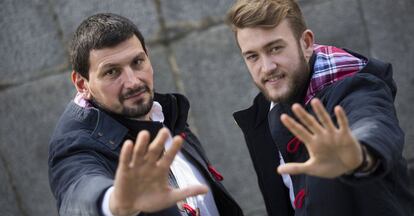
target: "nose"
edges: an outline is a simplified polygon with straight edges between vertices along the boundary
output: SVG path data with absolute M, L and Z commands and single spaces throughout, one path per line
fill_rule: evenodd
M 264 72 L 266 74 L 270 73 L 275 70 L 277 69 L 277 65 L 275 61 L 273 61 L 273 59 L 269 57 L 266 56 L 262 58 L 262 72 Z
M 125 87 L 127 88 L 136 86 L 139 82 L 140 84 L 140 80 L 137 75 L 135 71 L 130 67 L 126 67 L 124 70 L 123 75 L 123 82 Z

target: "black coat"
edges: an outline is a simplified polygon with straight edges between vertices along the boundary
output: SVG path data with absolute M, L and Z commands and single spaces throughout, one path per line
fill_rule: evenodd
M 353 135 L 362 143 L 382 162 L 376 172 L 367 177 L 344 176 L 333 179 L 327 179 L 304 175 L 291 176 L 296 197 L 303 189 L 303 199 L 298 198 L 302 205 L 294 211 L 290 202 L 288 191 L 276 169 L 279 165 L 280 159 L 278 151 L 282 153 L 285 162 L 302 162 L 308 160 L 308 154 L 305 146 L 301 143 L 296 151 L 290 153 L 286 150 L 288 142 L 295 142 L 294 136 L 283 126 L 280 120 L 280 114 L 286 113 L 292 116 L 290 106 L 285 104 L 278 104 L 269 112 L 270 102 L 266 100 L 262 94 L 257 95 L 251 108 L 234 113 L 234 118 L 242 130 L 257 174 L 259 184 L 266 206 L 268 214 L 273 216 L 280 215 L 344 216 L 357 215 L 405 216 L 411 214 L 414 206 L 413 197 L 409 192 L 406 162 L 402 156 L 404 140 L 404 135 L 399 126 L 393 102 L 396 93 L 396 89 L 392 77 L 392 66 L 375 60 L 369 60 L 366 66 L 360 71 L 352 76 L 336 82 L 322 89 L 315 97 L 319 98 L 335 121 L 333 110 L 336 105 L 341 105 L 346 112 Z M 308 112 L 312 112 L 309 104 L 303 104 Z M 357 53 L 352 54 L 359 57 Z
M 112 186 L 115 173 L 117 167 L 120 150 L 125 139 L 135 138 L 140 129 L 145 129 L 151 131 L 159 129 L 159 123 L 153 122 L 141 122 L 128 120 L 118 116 L 112 115 L 95 108 L 86 109 L 77 105 L 72 101 L 68 105 L 65 111 L 60 118 L 50 142 L 49 153 L 49 180 L 52 191 L 57 201 L 58 210 L 60 215 L 100 215 L 101 200 L 106 189 Z M 199 141 L 188 127 L 187 122 L 189 103 L 183 95 L 171 94 L 164 95 L 156 94 L 154 99 L 162 105 L 165 119 L 164 123 L 174 135 L 180 134 L 185 137 L 182 152 L 189 162 L 196 166 L 208 182 L 213 194 L 220 215 L 243 215 L 240 208 L 220 182 L 220 180 L 210 164 Z M 140 215 L 169 216 L 181 215 L 175 205 L 163 211 L 150 214 L 141 213 Z

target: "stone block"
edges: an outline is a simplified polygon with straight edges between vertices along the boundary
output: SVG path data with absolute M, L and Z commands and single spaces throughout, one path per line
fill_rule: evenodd
M 300 1 L 301 8 L 308 26 L 315 34 L 315 42 L 321 44 L 333 45 L 338 47 L 347 48 L 363 54 L 369 54 L 369 46 L 366 29 L 363 18 L 361 14 L 361 10 L 357 0 L 329 0 L 325 1 L 317 0 L 311 1 Z
M 364 0 L 362 2 L 364 17 L 368 29 L 372 55 L 379 59 L 393 64 L 394 78 L 398 87 L 396 102 L 397 113 L 399 116 L 401 126 L 406 134 L 404 154 L 409 161 L 411 168 L 414 169 L 414 132 L 412 129 L 414 126 L 414 118 L 412 114 L 412 106 L 409 102 L 414 100 L 414 94 L 413 90 L 414 82 L 414 75 L 412 71 L 414 67 L 414 43 L 412 39 L 414 32 L 414 26 L 410 24 L 414 22 L 414 17 L 411 12 L 414 10 L 414 2 L 405 0 L 387 1 L 379 1 L 374 4 L 370 1 Z
M 16 193 L 20 194 L 21 205 L 27 214 L 34 215 L 57 215 L 56 204 L 49 188 L 48 177 L 48 142 L 57 121 L 63 111 L 65 106 L 74 95 L 74 89 L 69 80 L 69 73 L 59 75 L 51 76 L 45 79 L 27 83 L 18 87 L 10 88 L 0 93 L 0 100 L 4 102 L 0 109 L 1 126 L 0 129 L 0 150 L 7 164 L 10 171 L 10 177 L 16 186 Z M 13 194 L 9 194 L 5 197 L 13 197 Z
M 0 152 L 0 156 L 2 160 L 0 160 L 0 170 L 2 170 L 0 173 L 0 192 L 3 196 L 1 200 L 0 201 L 1 214 L 5 216 L 22 215 L 22 212 L 18 205 L 19 199 L 16 197 L 20 197 L 14 192 L 13 187 L 13 179 L 10 178 L 7 165 L 3 163 L 5 162 L 1 150 Z
M 133 21 L 138 27 L 145 39 L 149 40 L 158 29 L 157 13 L 154 4 L 152 0 L 142 0 L 138 1 L 132 0 L 126 0 L 121 2 L 114 0 L 93 0 L 89 1 L 75 0 L 71 1 L 61 0 L 57 0 L 54 4 L 54 9 L 58 17 L 59 22 L 63 32 L 65 43 L 69 42 L 78 25 L 85 19 L 90 16 L 97 13 L 108 13 L 106 12 L 115 13 L 124 16 Z
M 151 63 L 153 67 L 154 73 L 154 88 L 156 92 L 163 93 L 172 93 L 177 92 L 174 79 L 170 65 L 168 61 L 168 56 L 167 49 L 163 46 L 157 46 L 153 45 L 150 47 L 148 47 Z
M 241 131 L 235 123 L 232 116 L 232 112 L 248 107 L 257 93 L 246 68 L 234 39 L 233 33 L 225 25 L 221 25 L 202 32 L 195 32 L 173 44 L 174 51 L 185 87 L 186 94 L 190 100 L 191 106 L 190 110 L 194 120 L 195 126 L 208 156 L 213 163 L 224 176 L 224 183 L 235 198 L 241 205 L 246 215 L 265 215 L 264 204 L 258 186 L 255 173 Z
M 63 64 L 66 62 L 64 49 L 62 49 L 62 44 L 57 26 L 47 3 L 41 1 L 21 0 L 23 1 L 3 0 L 0 4 L 0 51 L 1 49 L 0 57 L 1 61 L 0 68 L 0 85 L 22 82 L 26 80 L 43 75 L 46 71 Z
M 234 1 L 230 0 L 211 0 L 207 1 L 201 0 L 181 0 L 177 1 L 165 0 L 160 0 L 162 12 L 165 19 L 167 25 L 170 25 L 182 22 L 191 22 L 198 21 L 202 20 L 207 17 L 220 17 L 224 18 L 227 11 Z

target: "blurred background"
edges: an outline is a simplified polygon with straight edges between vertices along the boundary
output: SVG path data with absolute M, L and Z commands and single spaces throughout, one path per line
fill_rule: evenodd
M 233 112 L 250 106 L 253 97 L 258 93 L 251 80 L 230 30 L 223 22 L 224 15 L 233 0 L 73 0 L 0 0 L 0 195 L 0 215 L 6 216 L 13 215 L 57 215 L 54 199 L 49 189 L 47 170 L 48 141 L 58 118 L 75 93 L 69 77 L 71 69 L 68 59 L 67 45 L 75 29 L 84 18 L 99 12 L 113 12 L 127 17 L 137 24 L 147 41 L 154 70 L 155 85 L 157 92 L 179 92 L 188 96 L 192 105 L 190 124 L 199 136 L 212 162 L 224 176 L 224 183 L 248 216 L 266 215 L 256 178 L 242 135 L 232 117 Z M 316 43 L 329 44 L 351 49 L 364 55 L 393 63 L 395 80 L 399 88 L 395 102 L 401 125 L 406 133 L 406 144 L 404 154 L 409 164 L 412 182 L 414 182 L 414 119 L 413 115 L 414 87 L 414 0 L 299 0 L 309 26 L 316 33 Z

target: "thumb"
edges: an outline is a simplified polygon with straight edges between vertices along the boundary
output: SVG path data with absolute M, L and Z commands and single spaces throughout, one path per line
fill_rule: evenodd
M 175 200 L 182 200 L 188 197 L 207 193 L 209 189 L 208 188 L 206 185 L 192 185 L 194 186 L 189 186 L 185 188 L 179 189 L 173 189 L 172 194 L 172 198 L 173 196 Z

